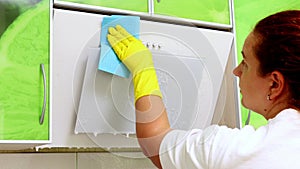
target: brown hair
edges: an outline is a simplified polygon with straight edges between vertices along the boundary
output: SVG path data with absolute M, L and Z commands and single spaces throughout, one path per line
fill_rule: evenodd
M 254 50 L 256 56 L 260 63 L 260 74 L 264 76 L 273 71 L 278 71 L 282 73 L 288 86 L 291 98 L 290 104 L 295 107 L 300 109 L 300 80 L 299 76 L 300 74 L 300 10 L 288 10 L 271 15 L 263 19 L 257 23 L 253 31 L 254 35 L 258 38 L 258 43 L 255 45 Z

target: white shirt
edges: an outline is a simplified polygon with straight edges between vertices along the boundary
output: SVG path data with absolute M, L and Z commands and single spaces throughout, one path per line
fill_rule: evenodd
M 300 169 L 300 113 L 293 109 L 286 109 L 278 114 L 275 118 L 269 120 L 267 125 L 261 127 L 255 130 L 252 126 L 246 126 L 241 129 L 233 129 L 222 126 L 213 125 L 203 130 L 195 129 L 189 131 L 175 130 L 170 131 L 164 138 L 160 147 L 160 160 L 164 169 L 195 169 L 193 168 L 204 169 Z

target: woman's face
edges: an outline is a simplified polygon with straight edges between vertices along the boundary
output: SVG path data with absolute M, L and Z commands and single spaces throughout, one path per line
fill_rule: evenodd
M 233 70 L 234 75 L 239 77 L 239 83 L 240 91 L 242 95 L 242 104 L 247 108 L 263 115 L 267 102 L 267 96 L 269 93 L 269 85 L 270 87 L 269 82 L 266 77 L 261 77 L 258 72 L 259 68 L 259 62 L 256 58 L 253 50 L 256 43 L 257 38 L 255 38 L 254 34 L 250 33 L 246 39 L 242 50 L 243 57 L 243 61 Z

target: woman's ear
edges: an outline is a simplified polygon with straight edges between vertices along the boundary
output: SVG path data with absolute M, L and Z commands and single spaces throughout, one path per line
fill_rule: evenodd
M 284 76 L 278 71 L 273 71 L 271 74 L 271 82 L 272 82 L 270 86 L 270 100 L 275 99 L 279 97 L 283 94 L 284 94 L 284 93 L 286 86 Z

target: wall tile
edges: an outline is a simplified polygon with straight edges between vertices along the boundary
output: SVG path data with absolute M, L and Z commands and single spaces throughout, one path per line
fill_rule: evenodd
M 12 154 L 0 154 L 0 163 L 1 169 L 75 169 L 76 167 L 76 153 L 32 153 L 14 154 L 10 153 Z
M 78 153 L 78 168 L 76 169 L 156 169 L 156 168 L 149 159 L 143 156 L 138 153 L 133 153 L 135 152 L 131 153 L 117 153 L 119 154 L 113 153 Z

